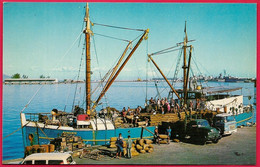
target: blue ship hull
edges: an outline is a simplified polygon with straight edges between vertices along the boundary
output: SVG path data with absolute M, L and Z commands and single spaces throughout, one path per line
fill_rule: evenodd
M 142 127 L 125 128 L 121 128 L 110 130 L 96 130 L 98 131 L 92 130 L 64 130 L 54 129 L 40 128 L 28 126 L 23 127 L 23 138 L 25 146 L 30 146 L 30 142 L 28 137 L 30 133 L 34 135 L 34 144 L 49 144 L 52 139 L 59 137 L 63 133 L 73 134 L 77 136 L 80 136 L 85 144 L 96 145 L 108 145 L 111 137 L 117 137 L 121 132 L 123 137 L 123 138 L 127 138 L 129 134 L 130 135 L 132 139 L 140 138 L 141 136 L 142 131 Z M 153 138 L 153 135 L 149 132 L 147 130 L 143 129 L 143 138 Z M 150 127 L 145 127 L 152 132 L 155 130 L 155 126 L 148 126 Z
M 252 122 L 253 115 L 253 111 L 249 111 L 251 112 L 246 112 L 236 115 L 235 114 L 235 119 L 237 123 L 237 126 L 246 125 L 247 122 Z

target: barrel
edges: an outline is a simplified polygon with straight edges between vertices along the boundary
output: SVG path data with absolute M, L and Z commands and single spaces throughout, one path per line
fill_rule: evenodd
M 218 114 L 220 111 L 220 109 L 219 108 L 216 109 L 217 111 Z
M 37 150 L 40 146 L 41 145 L 33 145 L 33 147 L 32 145 L 33 149 Z
M 49 152 L 54 152 L 55 150 L 55 145 L 53 144 L 49 144 Z
M 227 106 L 224 106 L 224 112 L 227 113 Z
M 46 152 L 46 151 L 45 147 L 41 146 L 37 149 L 37 153 L 42 153 Z
M 26 149 L 26 151 L 30 151 L 33 147 L 31 146 L 27 146 Z
M 50 152 L 49 151 L 49 145 L 42 145 L 40 146 L 44 148 L 46 153 Z

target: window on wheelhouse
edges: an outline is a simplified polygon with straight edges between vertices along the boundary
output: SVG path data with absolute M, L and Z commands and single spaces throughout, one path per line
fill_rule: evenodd
M 227 116 L 226 118 L 227 122 L 235 121 L 235 118 L 232 116 Z

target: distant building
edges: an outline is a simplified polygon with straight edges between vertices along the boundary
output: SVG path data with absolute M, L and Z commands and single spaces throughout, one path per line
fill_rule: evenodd
M 23 79 L 6 79 L 4 80 L 4 84 L 51 84 L 58 83 L 58 79 L 48 78 L 32 79 L 25 78 L 27 79 L 21 78 Z

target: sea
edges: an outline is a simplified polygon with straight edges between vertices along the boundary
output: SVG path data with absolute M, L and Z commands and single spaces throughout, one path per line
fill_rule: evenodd
M 81 83 L 76 84 L 51 84 L 39 85 L 35 84 L 31 85 L 3 85 L 3 100 L 2 125 L 3 123 L 2 134 L 3 139 L 2 142 L 2 160 L 7 160 L 21 158 L 24 156 L 24 150 L 20 118 L 20 112 L 28 113 L 51 112 L 52 109 L 64 110 L 71 113 L 73 105 L 85 106 L 84 100 L 85 84 Z M 115 82 L 108 91 L 97 109 L 97 111 L 104 107 L 109 106 L 120 110 L 124 107 L 135 108 L 139 106 L 144 107 L 146 99 L 150 99 L 151 97 L 158 98 L 159 96 L 164 97 L 168 97 L 169 87 L 164 81 L 159 81 L 156 88 L 155 82 Z M 255 104 L 256 102 L 256 88 L 254 87 L 254 83 L 237 83 L 215 82 L 204 82 L 201 86 L 219 86 L 242 87 L 242 89 L 231 93 L 234 94 L 244 94 L 244 104 Z M 98 89 L 91 95 L 94 100 L 98 98 L 98 92 L 102 91 Z M 176 83 L 174 88 L 180 88 L 183 83 Z M 95 90 L 97 83 L 92 84 L 92 90 Z M 255 113 L 252 121 L 256 122 L 256 113 Z M 254 112 L 256 112 L 256 106 L 254 105 Z

